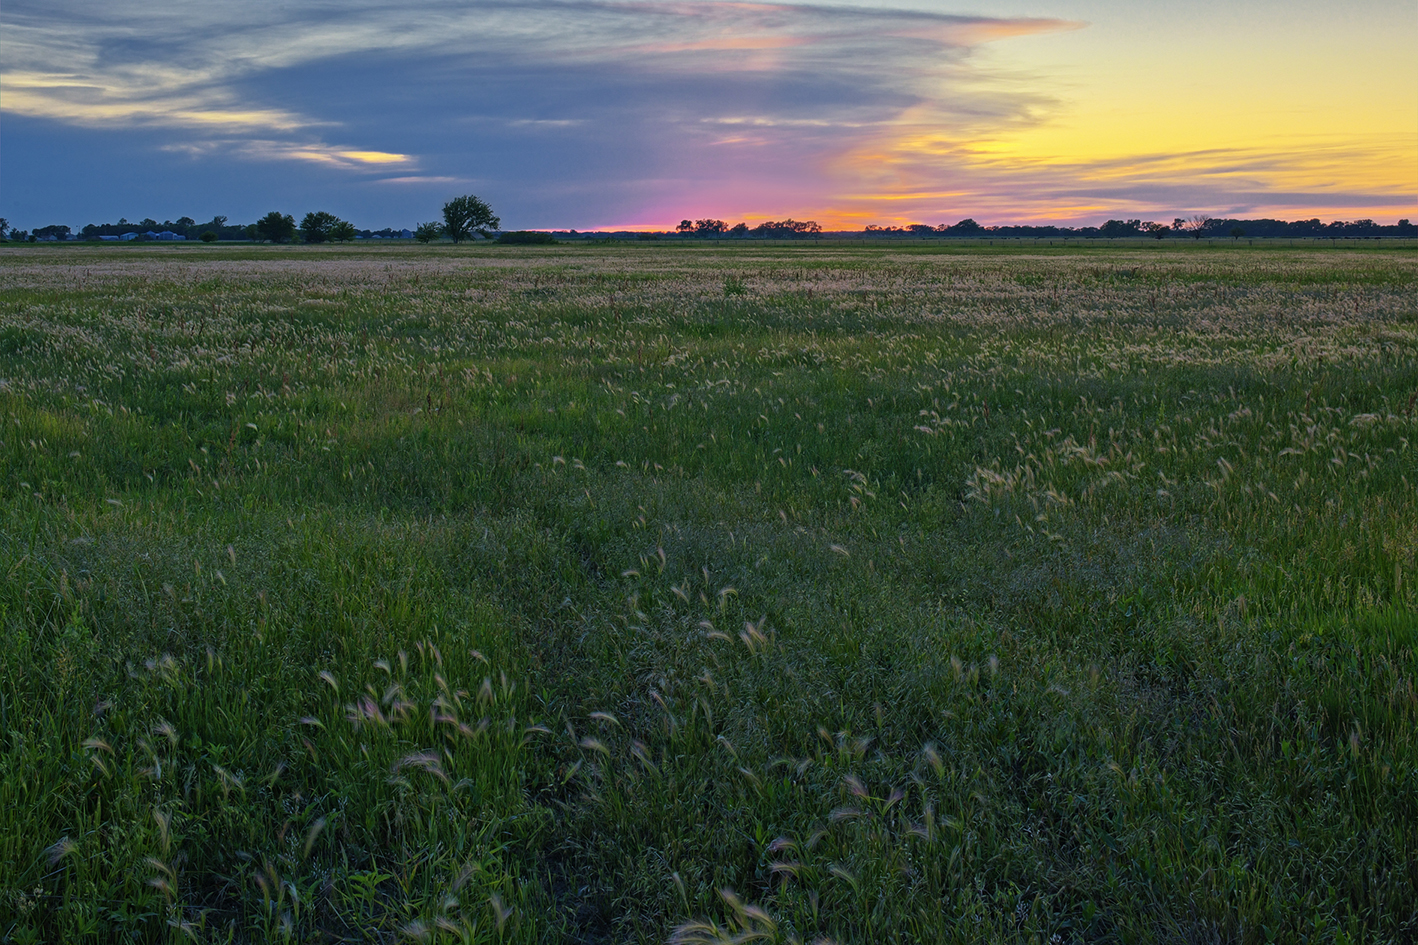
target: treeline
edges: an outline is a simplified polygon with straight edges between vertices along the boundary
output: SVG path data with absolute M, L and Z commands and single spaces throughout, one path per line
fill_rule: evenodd
M 1230 219 L 1199 215 L 1188 218 L 1175 218 L 1171 224 L 1138 219 L 1110 220 L 1099 226 L 1019 225 L 986 226 L 968 218 L 953 224 L 868 225 L 862 231 L 831 231 L 832 238 L 993 238 L 1016 239 L 1221 238 L 1339 238 L 1418 237 L 1418 227 L 1405 219 L 1394 225 L 1380 225 L 1369 219 L 1323 223 L 1318 219 L 1287 221 L 1271 219 Z M 678 225 L 673 235 L 692 238 L 796 238 L 825 236 L 821 227 L 814 221 L 765 222 L 753 227 L 741 222 L 731 227 L 717 219 L 685 220 Z M 642 234 L 646 239 L 669 234 L 651 234 Z
M 1293 238 L 1339 238 L 1418 237 L 1418 226 L 1404 219 L 1386 227 L 1368 219 L 1323 223 L 1318 219 L 1296 221 L 1218 218 L 1200 215 L 1188 218 L 1175 218 L 1171 224 L 1136 219 L 1107 221 L 1100 226 L 1071 227 L 1052 225 L 1020 225 L 984 226 L 969 218 L 952 225 L 867 226 L 863 232 L 868 237 L 919 237 L 1108 239 L 1127 238 Z
M 715 219 L 682 220 L 676 228 L 676 233 L 682 236 L 705 237 L 715 237 L 726 236 L 738 238 L 753 237 L 778 239 L 817 236 L 823 232 L 821 227 L 816 221 L 796 221 L 791 219 L 780 221 L 766 221 L 751 228 L 744 221 L 730 227 L 724 221 Z
M 165 240 L 304 242 L 313 243 L 359 239 L 411 239 L 414 233 L 406 228 L 360 229 L 330 213 L 319 211 L 309 213 L 297 224 L 292 216 L 273 211 L 254 224 L 231 224 L 225 216 L 218 215 L 206 222 L 198 222 L 189 217 L 159 222 L 150 217 L 134 223 L 122 218 L 116 223 L 88 224 L 76 232 L 66 225 L 52 225 L 36 228 L 32 231 L 9 227 L 8 222 L 0 217 L 0 240 L 17 241 L 97 241 Z
M 1199 214 L 1167 223 L 1137 219 L 1109 220 L 1099 226 L 1021 225 L 986 226 L 968 218 L 953 224 L 868 225 L 862 231 L 826 231 L 815 221 L 766 221 L 751 227 L 743 221 L 731 226 L 720 219 L 682 220 L 673 232 L 622 231 L 617 233 L 554 231 L 557 236 L 573 239 L 616 237 L 658 239 L 665 236 L 696 239 L 909 238 L 1070 239 L 1171 238 L 1353 239 L 1418 237 L 1418 226 L 1403 218 L 1393 225 L 1381 225 L 1370 219 L 1342 221 L 1213 218 Z M 310 212 L 297 224 L 293 216 L 273 211 L 252 224 L 233 224 L 220 215 L 200 224 L 188 216 L 159 223 L 153 219 L 87 225 L 75 234 L 68 225 L 51 225 L 28 231 L 12 228 L 0 217 L 0 241 L 131 240 L 237 240 L 316 243 L 368 239 L 415 239 L 425 243 L 448 238 L 457 243 L 479 236 L 488 239 L 500 232 L 500 221 L 487 204 L 475 196 L 467 195 L 451 200 L 443 206 L 443 222 L 420 223 L 416 229 L 360 229 L 328 212 Z M 532 231 L 518 231 L 518 237 L 505 242 L 528 242 Z
M 216 216 L 208 223 L 198 223 L 188 216 L 160 223 L 150 218 L 134 223 L 122 218 L 115 224 L 89 224 L 76 234 L 66 224 L 41 227 L 32 232 L 9 228 L 9 222 L 0 217 L 0 239 L 36 241 L 107 240 L 245 240 L 278 243 L 310 243 L 343 242 L 358 239 L 416 239 L 424 243 L 445 238 L 457 243 L 479 236 L 487 240 L 500 230 L 500 220 L 487 203 L 474 195 L 464 195 L 448 201 L 442 208 L 443 222 L 420 223 L 416 230 L 386 228 L 374 231 L 356 229 L 351 223 L 325 211 L 310 211 L 298 224 L 292 215 L 271 211 L 253 224 L 231 225 L 226 216 Z M 522 233 L 510 242 L 545 242 L 541 235 Z

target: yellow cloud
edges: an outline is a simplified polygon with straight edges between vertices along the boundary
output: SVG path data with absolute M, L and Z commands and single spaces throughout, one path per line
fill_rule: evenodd
M 336 156 L 352 161 L 365 164 L 389 164 L 406 163 L 410 160 L 409 155 L 376 151 L 364 151 L 343 150 L 333 152 Z

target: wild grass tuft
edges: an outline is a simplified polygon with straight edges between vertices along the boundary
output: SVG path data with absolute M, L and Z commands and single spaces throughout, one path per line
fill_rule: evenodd
M 856 942 L 1409 941 L 1418 935 L 1418 494 L 1418 266 L 1411 256 L 1350 250 L 962 252 L 903 248 L 567 246 L 537 248 L 132 251 L 5 249 L 0 262 L 0 941 Z

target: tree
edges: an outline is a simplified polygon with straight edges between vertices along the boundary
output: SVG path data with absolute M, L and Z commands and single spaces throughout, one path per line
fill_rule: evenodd
M 1171 232 L 1171 228 L 1163 224 L 1155 222 L 1148 222 L 1143 225 L 1143 231 L 1148 235 L 1158 240 L 1163 239 L 1167 233 Z
M 427 244 L 440 238 L 443 232 L 443 225 L 436 222 L 426 222 L 418 224 L 414 233 L 414 237 L 419 243 Z
M 7 219 L 0 217 L 0 240 L 5 240 L 9 229 L 9 224 Z M 1401 222 L 1406 225 L 1407 221 L 1406 220 Z
M 291 215 L 284 215 L 277 211 L 271 211 L 254 225 L 256 238 L 276 243 L 281 243 L 291 240 L 295 233 L 295 221 Z
M 1198 240 L 1210 230 L 1213 218 L 1207 215 L 1193 215 L 1185 224 L 1187 230 L 1193 238 Z
M 1230 234 L 1234 240 L 1237 240 L 1245 235 L 1245 229 L 1239 226 L 1234 226 L 1229 230 Z
M 708 237 L 720 235 L 727 230 L 727 226 L 725 222 L 721 220 L 711 219 L 703 219 L 695 221 L 694 230 L 695 235 Z
M 444 232 L 455 244 L 471 237 L 474 232 L 486 238 L 490 237 L 490 232 L 500 229 L 500 220 L 492 211 L 489 205 L 474 195 L 466 195 L 452 199 L 443 206 Z
M 186 216 L 182 216 L 176 221 L 176 225 L 180 227 L 191 227 L 196 225 L 196 221 L 191 218 Z
M 335 225 L 331 227 L 329 235 L 330 240 L 335 242 L 352 241 L 356 238 L 357 232 L 353 225 L 347 221 L 339 220 Z
M 818 234 L 822 231 L 820 225 L 814 221 L 796 221 L 791 219 L 780 221 L 766 221 L 753 228 L 753 232 L 767 238 L 792 238 Z
M 694 228 L 694 224 L 692 220 L 684 219 L 676 226 L 676 231 L 681 234 L 687 235 L 693 232 Z
M 207 230 L 201 234 L 200 239 L 202 242 L 207 243 L 215 242 L 218 238 L 217 233 L 211 230 Z
M 329 212 L 307 212 L 300 225 L 304 240 L 309 243 L 320 243 L 330 240 L 333 229 L 342 224 L 349 225 Z
M 1141 231 L 1141 225 L 1140 220 L 1107 220 L 1099 230 L 1100 235 L 1106 238 L 1120 238 L 1139 235 Z
M 747 235 L 749 231 L 749 228 L 747 224 L 743 222 L 739 222 L 731 228 L 728 232 L 730 236 L 739 237 L 743 237 Z

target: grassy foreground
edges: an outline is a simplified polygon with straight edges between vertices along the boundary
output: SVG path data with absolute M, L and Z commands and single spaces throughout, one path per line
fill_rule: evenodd
M 1408 252 L 1211 250 L 971 252 L 918 248 L 576 246 L 543 248 L 5 248 L 0 258 L 0 941 L 879 942 L 1412 942 L 1418 935 L 1418 408 L 1418 258 Z

